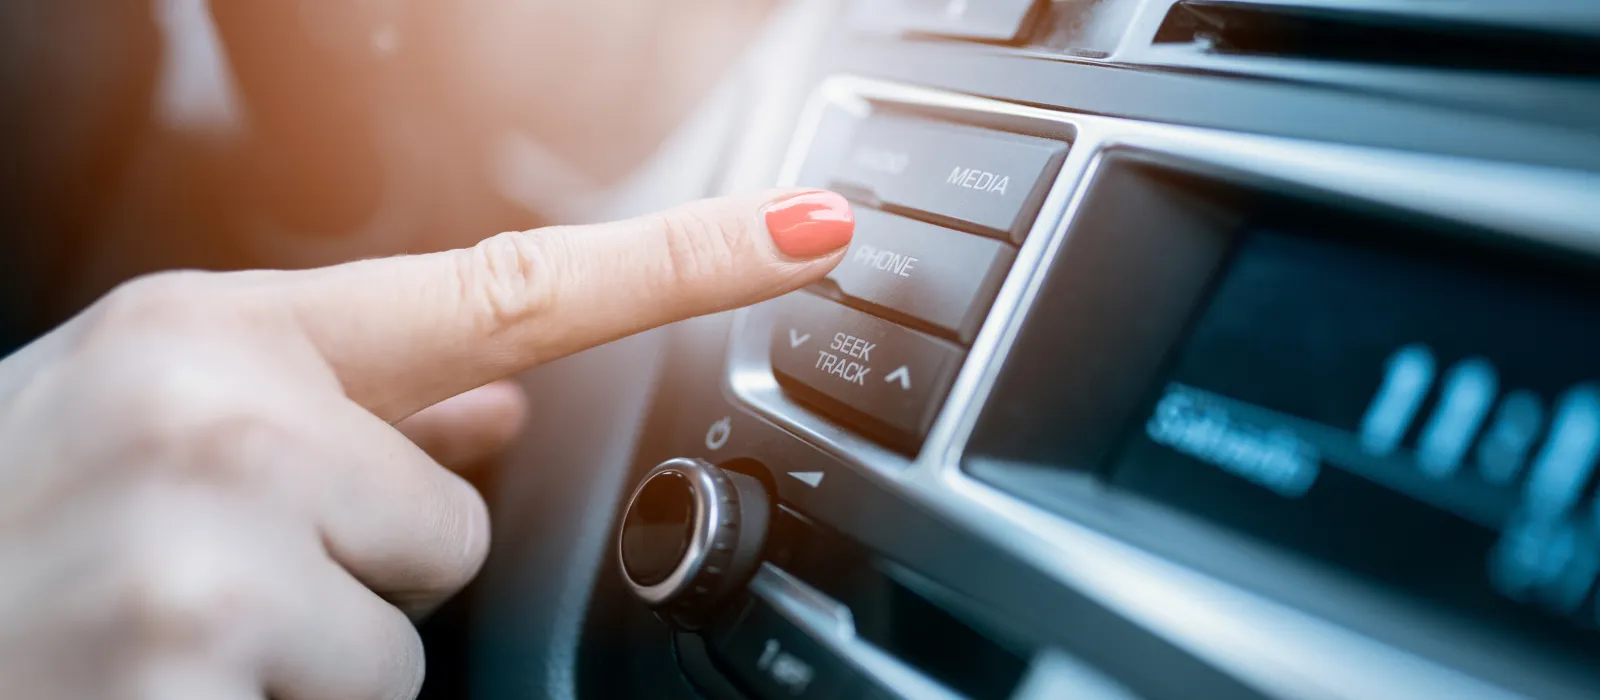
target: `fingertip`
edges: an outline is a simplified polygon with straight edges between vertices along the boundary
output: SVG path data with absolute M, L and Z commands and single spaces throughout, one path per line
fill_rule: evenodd
M 775 246 L 783 255 L 797 259 L 809 259 L 821 257 L 845 248 L 851 241 L 855 225 L 853 212 L 847 199 L 834 192 L 822 190 L 812 190 L 793 194 L 785 194 L 761 207 L 762 218 Z

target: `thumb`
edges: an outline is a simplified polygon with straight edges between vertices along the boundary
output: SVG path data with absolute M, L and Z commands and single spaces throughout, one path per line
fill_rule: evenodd
M 472 248 L 435 254 L 372 260 L 302 272 L 286 273 L 268 289 L 275 302 L 287 301 L 299 327 L 336 373 L 347 395 L 387 420 L 398 420 L 426 406 L 533 365 L 670 322 L 759 302 L 821 279 L 839 262 L 855 226 L 849 204 L 837 194 L 812 190 L 787 190 L 701 201 L 631 220 L 592 226 L 558 227 L 497 235 Z

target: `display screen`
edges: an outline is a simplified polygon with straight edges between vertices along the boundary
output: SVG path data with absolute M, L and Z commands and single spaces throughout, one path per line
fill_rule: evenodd
M 1304 232 L 1281 226 L 1246 229 L 1170 358 L 1147 404 L 1110 460 L 1109 480 L 1120 487 L 1196 513 L 1248 536 L 1337 567 L 1501 632 L 1594 651 L 1600 639 L 1594 584 L 1600 567 L 1600 517 L 1592 491 L 1600 445 L 1600 289 L 1588 275 L 1512 256 L 1468 251 L 1469 246 L 1403 231 Z

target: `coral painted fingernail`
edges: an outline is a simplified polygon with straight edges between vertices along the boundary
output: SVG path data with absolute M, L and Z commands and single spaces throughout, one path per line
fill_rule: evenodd
M 811 191 L 787 197 L 767 204 L 762 211 L 767 228 L 777 248 L 786 256 L 803 259 L 818 257 L 845 247 L 853 236 L 854 218 L 848 201 L 836 193 L 825 191 Z

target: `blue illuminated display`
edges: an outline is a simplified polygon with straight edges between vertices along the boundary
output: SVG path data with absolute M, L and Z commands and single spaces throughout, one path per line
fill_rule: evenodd
M 1595 605 L 1600 566 L 1600 509 L 1593 494 L 1600 449 L 1600 291 L 1580 274 L 1432 245 L 1422 236 L 1344 236 L 1258 230 L 1241 233 L 1235 252 L 1172 357 L 1137 425 L 1112 460 L 1108 479 L 1120 487 L 1185 509 L 1297 557 L 1333 564 L 1353 575 L 1467 616 L 1522 641 L 1594 654 L 1600 650 L 1600 606 Z

